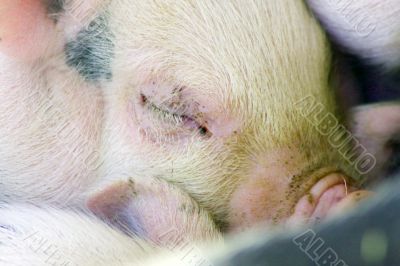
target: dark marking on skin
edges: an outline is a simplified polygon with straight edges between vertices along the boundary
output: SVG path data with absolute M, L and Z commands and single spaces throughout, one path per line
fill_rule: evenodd
M 126 207 L 122 209 L 117 211 L 116 212 L 115 216 L 110 219 L 105 221 L 112 226 L 117 228 L 123 233 L 131 237 L 137 236 L 143 238 L 148 237 L 148 232 L 144 229 L 142 220 L 140 215 L 135 209 L 131 210 L 128 206 L 124 206 Z
M 67 43 L 65 47 L 65 52 L 67 65 L 73 68 L 75 68 L 84 79 L 89 82 L 99 82 L 105 80 L 109 81 L 112 77 L 111 63 L 114 56 L 114 45 L 112 40 L 113 36 L 108 26 L 106 15 L 101 15 L 95 19 L 84 29 L 79 32 L 74 40 Z
M 44 0 L 44 3 L 46 7 L 46 11 L 49 17 L 56 23 L 58 22 L 59 15 L 64 11 L 64 8 L 65 0 Z

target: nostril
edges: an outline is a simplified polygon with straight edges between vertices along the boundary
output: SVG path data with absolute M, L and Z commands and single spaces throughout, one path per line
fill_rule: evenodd
M 388 160 L 386 164 L 387 173 L 390 177 L 396 173 L 400 172 L 400 136 L 396 137 L 398 138 L 392 139 L 387 143 L 387 147 L 390 153 Z

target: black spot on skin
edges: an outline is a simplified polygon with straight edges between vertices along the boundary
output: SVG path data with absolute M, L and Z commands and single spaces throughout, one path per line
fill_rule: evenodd
M 88 27 L 82 30 L 77 34 L 76 39 L 67 43 L 65 47 L 66 61 L 69 66 L 76 69 L 85 80 L 91 82 L 97 82 L 105 80 L 111 80 L 112 76 L 111 63 L 114 56 L 114 46 L 112 40 L 113 36 L 109 29 L 106 17 L 103 15 L 98 17 L 90 23 Z
M 64 11 L 64 8 L 65 0 L 46 0 L 44 1 L 46 8 L 47 14 L 48 14 L 50 18 L 54 20 L 54 22 L 57 22 L 58 20 L 59 15 Z

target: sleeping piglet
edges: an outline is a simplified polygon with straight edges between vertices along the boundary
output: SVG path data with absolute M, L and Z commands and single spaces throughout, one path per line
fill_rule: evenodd
M 356 190 L 363 174 L 373 166 L 374 161 L 343 128 L 330 81 L 330 46 L 322 30 L 302 1 L 292 0 L 268 1 L 198 1 L 74 0 L 56 1 L 22 0 L 1 0 L 0 9 L 0 199 L 9 211 L 16 204 L 50 205 L 54 208 L 86 208 L 99 217 L 124 231 L 133 231 L 146 239 L 163 223 L 146 223 L 145 215 L 167 215 L 161 205 L 153 204 L 153 197 L 148 197 L 149 206 L 140 209 L 132 207 L 142 192 L 134 188 L 150 181 L 162 182 L 173 191 L 179 190 L 182 196 L 168 203 L 175 212 L 191 215 L 193 208 L 201 213 L 196 218 L 202 226 L 185 230 L 189 234 L 196 235 L 212 231 L 210 239 L 219 239 L 219 232 L 235 232 L 260 224 L 299 223 L 318 220 L 343 203 L 356 201 L 369 193 Z M 23 212 L 30 214 L 26 207 L 15 207 Z

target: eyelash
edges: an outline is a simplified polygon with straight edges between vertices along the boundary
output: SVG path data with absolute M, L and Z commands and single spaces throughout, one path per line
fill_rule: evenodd
M 148 103 L 148 107 L 152 112 L 156 113 L 159 118 L 171 122 L 178 124 L 182 123 L 185 117 L 185 116 L 172 113 L 168 111 L 164 110 L 152 103 Z
M 207 127 L 201 125 L 196 122 L 196 120 L 188 116 L 174 113 L 171 112 L 163 109 L 159 107 L 153 103 L 149 101 L 148 100 L 146 96 L 142 94 L 141 96 L 142 102 L 145 106 L 146 104 L 149 109 L 149 110 L 156 114 L 158 118 L 164 121 L 172 123 L 177 124 L 177 125 L 182 124 L 186 121 L 194 122 L 198 125 L 197 129 L 200 135 L 203 136 L 209 136 L 210 134 L 209 129 L 208 131 Z

